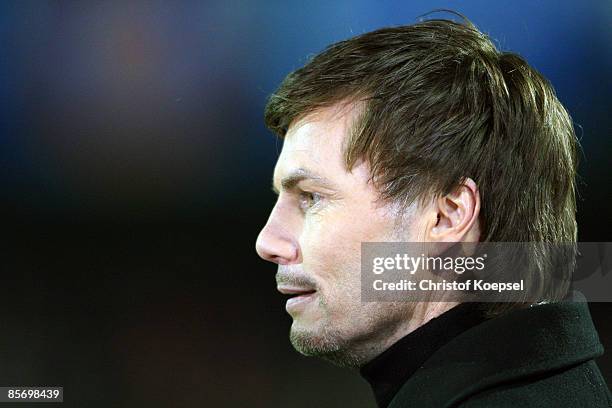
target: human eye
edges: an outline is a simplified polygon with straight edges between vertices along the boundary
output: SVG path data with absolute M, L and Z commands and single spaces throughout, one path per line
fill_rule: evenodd
M 302 211 L 306 212 L 318 205 L 322 198 L 320 194 L 312 192 L 302 191 L 299 194 L 299 206 Z

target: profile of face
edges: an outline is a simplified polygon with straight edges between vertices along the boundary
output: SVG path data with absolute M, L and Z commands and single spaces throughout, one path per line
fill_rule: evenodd
M 357 113 L 357 109 L 348 104 L 338 104 L 307 115 L 292 123 L 284 139 L 283 147 L 274 171 L 273 182 L 278 198 L 266 224 L 258 236 L 256 249 L 261 258 L 279 264 L 276 278 L 278 291 L 290 296 L 285 307 L 293 320 L 290 332 L 291 342 L 298 351 L 306 355 L 317 355 L 344 366 L 359 366 L 371 359 L 414 328 L 415 302 L 361 302 L 360 279 L 361 242 L 422 241 L 431 240 L 431 231 L 437 232 L 442 240 L 450 228 L 443 228 L 437 206 L 423 208 L 413 205 L 401 211 L 397 205 L 380 200 L 378 192 L 370 180 L 370 170 L 366 162 L 358 163 L 349 173 L 343 162 L 343 145 Z

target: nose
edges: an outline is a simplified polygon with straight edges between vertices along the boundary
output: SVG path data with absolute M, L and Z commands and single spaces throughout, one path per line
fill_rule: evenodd
M 300 263 L 300 252 L 298 243 L 289 231 L 271 219 L 264 227 L 257 238 L 256 246 L 256 250 L 259 256 L 265 260 L 282 265 Z

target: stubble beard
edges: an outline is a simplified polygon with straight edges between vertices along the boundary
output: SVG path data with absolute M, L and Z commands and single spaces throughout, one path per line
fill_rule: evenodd
M 338 331 L 325 327 L 321 329 L 321 333 L 314 333 L 309 330 L 292 328 L 290 332 L 290 342 L 297 351 L 306 356 L 315 356 L 323 359 L 341 367 L 357 368 L 364 364 L 366 359 L 363 355 L 353 350 L 346 338 Z
M 290 341 L 293 347 L 300 353 L 306 356 L 316 356 L 341 367 L 354 368 L 359 368 L 381 353 L 390 345 L 385 340 L 393 338 L 395 333 L 398 329 L 397 322 L 399 315 L 406 305 L 388 303 L 382 308 L 378 307 L 357 315 L 346 313 L 347 320 L 362 327 L 354 332 L 346 332 L 329 322 L 325 322 L 315 329 L 292 327 L 290 331 Z M 409 320 L 409 316 L 404 315 L 403 319 Z M 326 305 L 321 303 L 325 311 Z

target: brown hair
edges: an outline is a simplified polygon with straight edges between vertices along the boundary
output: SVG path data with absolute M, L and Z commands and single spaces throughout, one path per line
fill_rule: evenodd
M 344 154 L 347 171 L 360 159 L 368 160 L 372 178 L 384 199 L 407 203 L 433 195 L 448 195 L 468 176 L 475 181 L 481 193 L 481 241 L 571 243 L 576 242 L 577 228 L 575 218 L 575 182 L 578 147 L 570 117 L 557 98 L 549 82 L 517 54 L 498 51 L 490 39 L 466 19 L 464 24 L 438 18 L 411 25 L 380 29 L 331 45 L 301 68 L 289 74 L 269 100 L 265 110 L 265 124 L 282 138 L 294 120 L 317 109 L 347 100 L 364 101 L 362 113 L 347 140 Z M 543 291 L 542 300 L 555 301 L 563 296 L 567 288 L 560 289 Z M 522 304 L 491 305 L 492 315 Z M 540 262 L 546 263 L 548 254 L 542 252 Z

